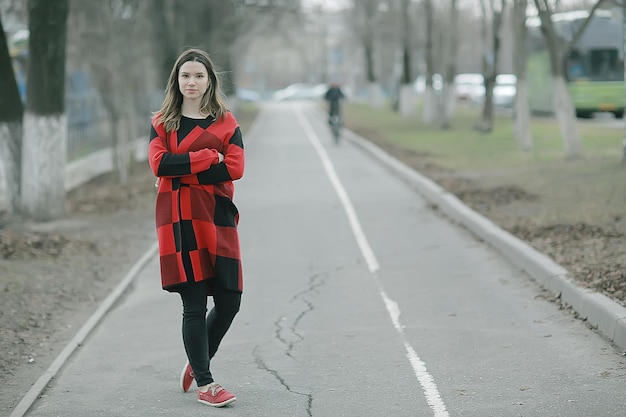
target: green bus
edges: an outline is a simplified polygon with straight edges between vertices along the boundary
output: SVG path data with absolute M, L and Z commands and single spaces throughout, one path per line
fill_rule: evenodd
M 597 10 L 588 26 L 564 60 L 563 64 L 570 94 L 578 117 L 585 118 L 591 117 L 595 112 L 611 112 L 618 118 L 623 118 L 625 105 L 623 30 L 622 13 L 617 9 L 611 10 Z M 531 111 L 536 114 L 552 114 L 552 86 L 549 56 L 540 29 L 540 22 L 538 16 L 526 20 L 529 31 L 528 82 Z M 570 41 L 578 29 L 589 15 L 589 11 L 581 10 L 562 13 L 555 13 L 552 18 L 555 29 L 564 44 Z

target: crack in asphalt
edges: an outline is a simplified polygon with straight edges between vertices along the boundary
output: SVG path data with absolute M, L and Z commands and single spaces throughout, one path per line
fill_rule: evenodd
M 285 345 L 285 356 L 295 359 L 292 353 L 296 345 L 305 338 L 297 331 L 298 325 L 307 314 L 314 310 L 315 304 L 306 297 L 312 294 L 320 287 L 324 285 L 329 274 L 328 272 L 314 274 L 310 276 L 305 289 L 293 295 L 289 302 L 290 304 L 303 303 L 304 305 L 301 311 L 290 324 L 283 325 L 286 319 L 287 321 L 287 316 L 281 316 L 274 324 L 276 329 L 275 334 L 276 339 Z M 255 362 L 259 368 L 268 372 L 272 375 L 291 393 L 307 397 L 307 416 L 312 417 L 312 411 L 313 395 L 294 390 L 280 374 L 277 370 L 269 368 L 263 360 L 258 350 L 258 345 L 254 350 Z
M 292 352 L 294 347 L 304 339 L 297 330 L 297 328 L 302 319 L 310 312 L 314 310 L 314 304 L 305 297 L 312 293 L 318 288 L 324 284 L 328 273 L 318 273 L 311 276 L 308 281 L 306 289 L 295 294 L 289 301 L 290 305 L 300 301 L 306 306 L 296 317 L 291 324 L 287 326 L 283 326 L 282 322 L 288 318 L 280 317 L 275 323 L 276 330 L 275 334 L 277 339 L 282 343 L 286 345 L 286 355 L 293 359 Z
M 306 410 L 308 417 L 313 417 L 312 408 L 313 396 L 310 394 L 297 391 L 292 388 L 280 374 L 277 370 L 270 368 L 266 365 L 258 351 L 258 346 L 256 346 L 253 352 L 255 359 L 255 363 L 257 364 L 258 368 L 266 371 L 275 377 L 276 379 L 288 392 L 305 397 L 306 397 L 307 401 L 307 405 Z

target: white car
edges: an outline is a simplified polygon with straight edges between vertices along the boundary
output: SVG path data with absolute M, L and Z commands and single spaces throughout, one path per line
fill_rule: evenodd
M 496 78 L 496 82 L 493 93 L 493 102 L 496 107 L 513 108 L 515 103 L 517 77 L 513 74 L 499 74 Z
M 484 78 L 482 74 L 476 73 L 465 73 L 459 74 L 455 77 L 455 90 L 457 99 L 463 101 L 469 101 L 481 94 L 484 94 Z
M 426 77 L 420 74 L 416 79 L 413 85 L 416 92 L 420 95 L 424 93 L 426 86 Z M 441 74 L 435 73 L 437 74 L 433 74 L 433 90 L 437 91 L 441 90 L 443 86 L 444 78 Z
M 496 80 L 493 92 L 493 103 L 495 107 L 513 108 L 516 94 L 516 85 L 517 79 L 514 74 L 500 74 L 496 76 Z M 485 90 L 483 85 L 475 90 L 474 94 L 471 98 L 471 101 L 477 104 L 481 104 L 484 103 Z
M 484 94 L 484 86 L 483 75 L 478 73 L 463 73 L 455 76 L 454 81 L 455 95 L 458 100 L 465 101 L 469 101 Z M 437 73 L 433 75 L 433 87 L 435 91 L 439 91 L 443 88 L 444 79 L 443 75 Z M 422 94 L 425 90 L 425 76 L 419 76 L 414 83 L 414 87 L 418 94 Z

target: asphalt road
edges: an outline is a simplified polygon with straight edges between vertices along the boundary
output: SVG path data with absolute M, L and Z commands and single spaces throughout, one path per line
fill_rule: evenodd
M 334 146 L 324 119 L 312 105 L 289 103 L 268 104 L 245 139 L 247 160 L 246 176 L 236 184 L 235 201 L 241 213 L 240 229 L 244 259 L 245 287 L 242 308 L 212 365 L 215 379 L 239 397 L 232 407 L 213 409 L 196 402 L 195 391 L 184 394 L 178 388 L 178 375 L 185 361 L 180 332 L 181 307 L 178 296 L 160 291 L 157 260 L 153 258 L 139 273 L 132 287 L 75 353 L 33 407 L 28 416 L 241 416 L 296 417 L 431 416 L 486 417 L 490 416 L 585 417 L 626 416 L 626 362 L 624 356 L 592 330 L 550 301 L 539 287 L 488 246 L 435 212 L 418 194 L 350 142 Z

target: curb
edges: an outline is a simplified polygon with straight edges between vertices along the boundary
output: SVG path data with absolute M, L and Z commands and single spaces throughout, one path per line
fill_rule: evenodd
M 113 165 L 113 150 L 110 146 L 103 149 L 93 152 L 83 157 L 67 163 L 65 171 L 65 190 L 70 191 L 98 176 L 112 171 L 115 169 Z M 147 161 L 147 149 L 148 137 L 140 137 L 129 143 L 128 146 L 132 153 L 134 161 Z
M 585 320 L 603 336 L 616 345 L 619 349 L 626 350 L 626 309 L 603 294 L 587 289 L 579 287 L 568 278 L 568 271 L 550 258 L 532 247 L 524 241 L 498 227 L 492 221 L 463 204 L 456 196 L 444 189 L 436 183 L 408 166 L 369 141 L 344 128 L 342 134 L 387 167 L 449 218 L 489 244 L 543 287 L 572 307 L 578 314 L 581 319 Z
M 78 347 L 82 345 L 85 340 L 132 283 L 138 274 L 152 257 L 157 253 L 158 246 L 155 242 L 131 268 L 122 280 L 105 299 L 56 358 L 44 373 L 35 383 L 22 399 L 12 412 L 9 417 L 21 417 L 25 415 L 37 399 L 45 389 L 48 384 L 57 374 Z

